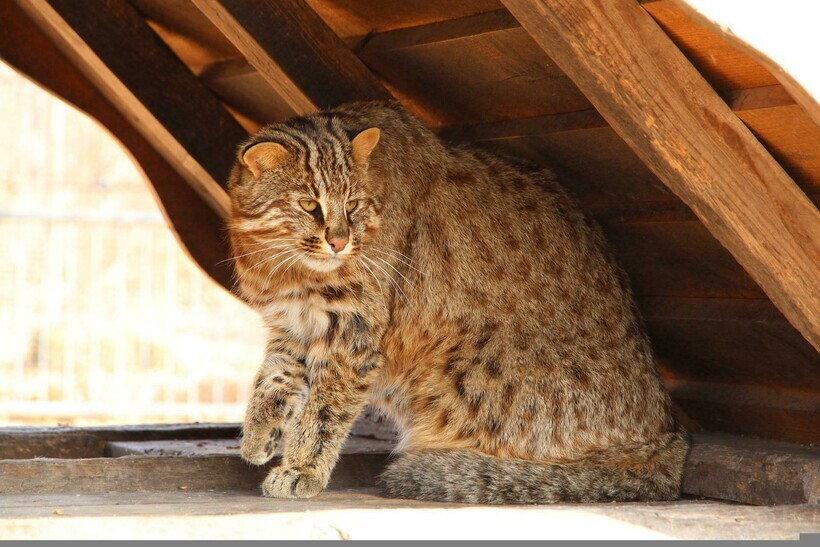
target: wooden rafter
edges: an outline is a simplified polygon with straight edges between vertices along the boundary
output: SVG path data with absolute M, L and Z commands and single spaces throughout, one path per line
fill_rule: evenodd
M 502 0 L 506 6 L 545 51 L 580 88 L 606 120 L 644 162 L 675 193 L 690 206 L 701 221 L 749 273 L 796 328 L 820 350 L 820 224 L 820 212 L 719 97 L 639 4 L 629 0 L 598 2 L 591 0 Z
M 66 0 L 27 0 L 19 3 L 69 58 L 145 137 L 220 216 L 227 215 L 229 204 L 223 188 L 232 164 L 236 145 L 248 134 L 150 28 L 143 19 L 126 1 L 103 0 L 90 9 L 85 4 Z
M 0 2 L 0 20 L 5 21 L 7 31 L 0 34 L 0 58 L 39 84 L 95 118 L 108 129 L 130 152 L 145 175 L 158 200 L 165 219 L 183 247 L 208 275 L 227 288 L 232 283 L 232 267 L 223 260 L 229 251 L 224 236 L 222 220 L 216 213 L 131 124 L 126 118 L 69 60 L 45 35 L 39 27 L 13 2 Z
M 290 105 L 294 114 L 303 115 L 321 108 L 355 100 L 388 99 L 390 95 L 379 81 L 310 7 L 302 0 L 269 0 L 250 2 L 239 0 L 194 0 L 195 5 L 221 30 L 262 75 L 273 89 Z

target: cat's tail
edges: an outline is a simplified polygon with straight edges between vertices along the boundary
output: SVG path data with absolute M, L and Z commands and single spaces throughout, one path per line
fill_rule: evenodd
M 683 466 L 689 447 L 687 434 L 681 430 L 664 436 L 653 443 L 629 446 L 595 453 L 584 459 L 559 463 L 497 458 L 469 450 L 453 449 L 434 449 L 405 453 L 388 466 L 380 479 L 387 496 L 422 500 L 497 504 L 535 504 L 539 503 L 674 500 L 679 498 Z

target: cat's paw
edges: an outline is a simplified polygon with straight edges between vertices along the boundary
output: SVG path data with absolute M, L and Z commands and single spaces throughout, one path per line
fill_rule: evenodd
M 241 458 L 252 465 L 262 465 L 268 462 L 274 455 L 282 435 L 282 431 L 280 427 L 275 427 L 262 431 L 258 428 L 250 427 L 246 424 L 241 442 Z
M 310 471 L 279 467 L 270 471 L 262 485 L 263 493 L 265 497 L 286 498 L 308 498 L 316 496 L 325 488 L 327 480 Z

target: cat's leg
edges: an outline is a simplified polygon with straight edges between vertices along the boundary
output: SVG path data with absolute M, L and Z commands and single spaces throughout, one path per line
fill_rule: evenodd
M 308 392 L 305 376 L 305 365 L 287 354 L 269 353 L 256 376 L 254 390 L 246 410 L 241 447 L 242 458 L 249 463 L 260 465 L 265 463 L 271 459 L 287 425 L 298 418 L 302 411 Z
M 282 466 L 271 470 L 263 484 L 263 491 L 266 496 L 275 497 L 301 498 L 315 496 L 326 487 L 342 446 L 356 417 L 360 414 L 379 369 L 379 358 L 377 352 L 363 352 L 364 355 L 334 358 L 315 366 L 308 365 L 309 392 L 300 418 L 291 422 L 286 433 L 285 446 Z

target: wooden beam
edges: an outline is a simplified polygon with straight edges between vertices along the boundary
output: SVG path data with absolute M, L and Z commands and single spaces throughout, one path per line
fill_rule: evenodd
M 126 118 L 70 61 L 48 38 L 23 10 L 13 2 L 0 2 L 0 19 L 6 23 L 6 31 L 0 34 L 0 55 L 9 64 L 39 84 L 95 118 L 115 136 L 131 154 L 144 174 L 158 201 L 166 221 L 183 248 L 207 275 L 227 288 L 232 285 L 233 267 L 223 261 L 229 252 L 224 236 L 223 222 L 220 217 Z
M 526 30 L 579 87 L 608 122 L 655 174 L 693 210 L 708 229 L 736 258 L 798 330 L 820 351 L 820 218 L 820 212 L 706 82 L 640 5 L 630 0 L 614 0 L 604 3 L 587 0 L 502 0 Z
M 816 123 L 820 126 L 820 80 L 817 69 L 817 52 L 820 48 L 820 39 L 816 30 L 817 7 L 813 3 L 800 0 L 774 3 L 768 2 L 749 2 L 745 0 L 724 0 L 718 3 L 711 0 L 674 0 L 680 7 L 697 21 L 715 31 L 725 39 L 750 55 L 776 77 Z
M 501 9 L 453 19 L 387 31 L 375 34 L 365 39 L 356 52 L 365 57 L 368 53 L 380 53 L 397 49 L 401 49 L 466 38 L 483 34 L 513 29 L 520 29 L 520 23 L 505 9 Z
M 389 99 L 390 95 L 379 81 L 310 7 L 302 0 L 262 0 L 251 2 L 240 0 L 194 0 L 194 4 L 211 20 L 259 72 L 292 109 L 294 114 L 301 115 L 323 108 L 355 100 Z
M 235 146 L 248 135 L 237 122 L 153 31 L 129 3 L 116 0 L 103 0 L 90 9 L 83 4 L 69 0 L 27 0 L 18 2 L 71 60 L 134 125 L 220 216 L 228 214 L 229 202 L 223 189 L 233 162 Z

